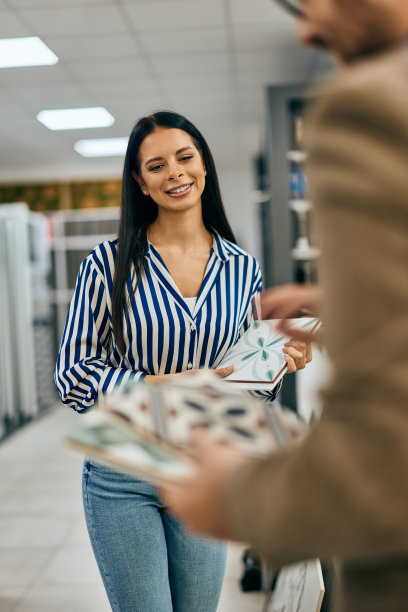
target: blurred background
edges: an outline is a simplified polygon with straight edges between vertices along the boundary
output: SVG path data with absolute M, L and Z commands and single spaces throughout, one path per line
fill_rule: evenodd
M 312 84 L 331 75 L 332 67 L 326 55 L 299 47 L 295 40 L 293 20 L 269 0 L 31 0 L 0 0 L 0 356 L 0 493 L 0 612 L 34 610 L 104 610 L 107 606 L 83 527 L 80 506 L 80 461 L 62 452 L 60 438 L 73 417 L 58 407 L 53 381 L 54 364 L 79 264 L 98 242 L 116 235 L 124 149 L 133 124 L 142 116 L 166 108 L 186 115 L 204 135 L 214 155 L 227 214 L 240 245 L 260 260 L 265 286 L 317 280 L 318 245 L 315 237 L 304 172 L 303 117 Z M 281 395 L 282 402 L 308 419 L 319 410 L 315 382 L 327 366 L 317 351 L 309 373 L 288 377 Z M 225 610 L 252 609 L 236 586 L 224 596 Z M 62 114 L 43 112 L 93 108 L 95 113 L 57 124 Z M 235 571 L 227 575 L 235 579 L 240 569 L 234 556 Z

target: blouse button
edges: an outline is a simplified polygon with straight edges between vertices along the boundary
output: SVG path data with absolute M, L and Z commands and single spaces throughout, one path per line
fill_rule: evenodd
M 195 331 L 196 330 L 196 326 L 193 322 L 190 327 L 191 331 Z
M 193 365 L 190 361 L 187 366 L 188 369 L 192 369 Z

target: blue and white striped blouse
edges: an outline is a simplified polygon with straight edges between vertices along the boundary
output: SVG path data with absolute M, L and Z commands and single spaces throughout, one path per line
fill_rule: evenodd
M 228 350 L 247 328 L 252 319 L 251 298 L 261 290 L 261 273 L 257 261 L 237 246 L 214 234 L 213 244 L 202 284 L 192 312 L 175 284 L 158 251 L 152 244 L 147 243 L 145 254 L 146 264 L 136 291 L 130 302 L 129 315 L 124 323 L 125 356 L 120 355 L 112 332 L 112 285 L 118 241 L 107 241 L 97 246 L 81 264 L 74 293 L 68 313 L 56 367 L 55 380 L 63 403 L 81 412 L 89 410 L 101 394 L 109 393 L 118 385 L 132 379 L 141 379 L 147 374 L 166 374 L 179 372 L 194 368 L 216 368 Z M 131 288 L 132 269 L 128 277 L 127 299 Z

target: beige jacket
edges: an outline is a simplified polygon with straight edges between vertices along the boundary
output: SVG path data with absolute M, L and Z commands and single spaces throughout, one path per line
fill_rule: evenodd
M 310 155 L 309 180 L 322 249 L 321 277 L 326 296 L 324 316 L 325 338 L 334 369 L 334 378 L 324 393 L 324 409 L 321 421 L 299 447 L 270 457 L 243 470 L 229 484 L 222 501 L 237 538 L 250 542 L 277 567 L 306 558 L 339 558 L 347 562 L 367 565 L 389 557 L 407 557 L 402 563 L 408 598 L 408 50 L 402 49 L 373 58 L 349 68 L 319 96 L 310 111 L 307 136 L 307 147 Z M 370 612 L 379 609 L 371 602 Z M 347 611 L 355 609 L 349 601 Z

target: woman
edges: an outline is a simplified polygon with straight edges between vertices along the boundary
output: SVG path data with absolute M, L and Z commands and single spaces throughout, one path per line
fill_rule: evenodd
M 224 212 L 214 163 L 208 146 L 199 131 L 185 118 L 175 113 L 161 112 L 140 120 L 131 133 L 125 158 L 119 239 L 100 244 L 82 263 L 66 323 L 56 370 L 56 382 L 64 403 L 82 412 L 89 410 L 98 398 L 130 379 L 154 383 L 171 377 L 182 376 L 199 368 L 211 368 L 221 377 L 231 372 L 217 369 L 217 365 L 250 323 L 250 299 L 261 290 L 261 277 L 258 263 L 237 246 Z M 166 512 L 163 502 L 149 483 L 108 469 L 88 459 L 84 464 L 83 483 L 84 505 L 89 535 L 113 611 L 168 612 L 210 612 L 216 610 L 222 584 L 227 548 L 221 543 L 189 536 L 177 521 Z M 304 367 L 305 353 L 300 344 L 287 347 L 288 370 Z

